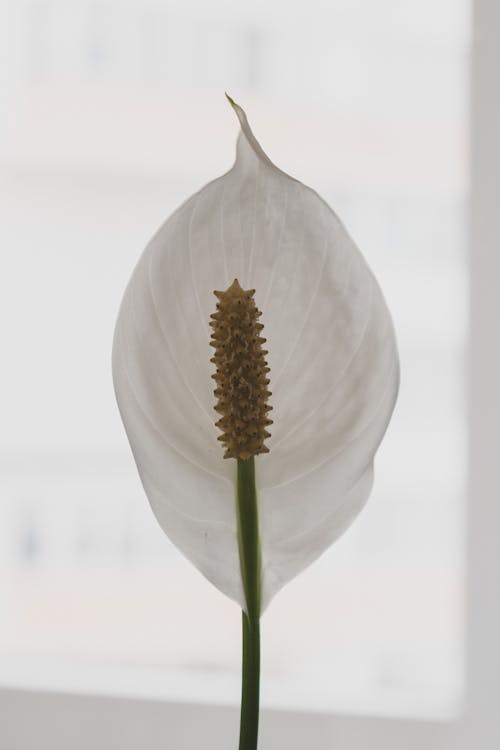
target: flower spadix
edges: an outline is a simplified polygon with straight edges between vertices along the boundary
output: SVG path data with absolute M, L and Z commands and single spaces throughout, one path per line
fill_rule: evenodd
M 315 192 L 275 167 L 257 142 L 240 107 L 231 101 L 241 126 L 234 167 L 190 198 L 163 224 L 144 251 L 125 291 L 116 327 L 113 351 L 113 376 L 118 403 L 145 491 L 163 531 L 212 583 L 246 609 L 238 551 L 235 493 L 236 459 L 254 450 L 260 537 L 262 611 L 276 592 L 322 553 L 350 524 L 364 505 L 373 484 L 373 459 L 391 416 L 398 389 L 398 355 L 391 318 L 376 279 L 337 216 Z M 252 377 L 254 401 L 249 404 L 241 372 L 250 361 L 261 366 Z M 234 313 L 242 304 L 246 311 L 229 334 L 219 313 Z M 227 384 L 239 398 L 240 410 L 227 411 Z M 237 329 L 242 319 L 254 338 L 242 346 Z M 272 393 L 272 428 L 268 428 L 268 388 Z M 220 290 L 219 305 L 214 314 L 214 290 Z M 265 328 L 266 348 L 262 348 L 262 324 Z M 231 344 L 226 353 L 218 344 Z
M 216 424 L 224 433 L 217 438 L 227 446 L 223 458 L 239 458 L 247 461 L 252 456 L 270 452 L 263 442 L 271 435 L 266 429 L 272 422 L 266 414 L 273 408 L 266 402 L 271 394 L 267 387 L 270 381 L 267 375 L 269 371 L 265 358 L 267 351 L 262 348 L 266 339 L 260 335 L 264 325 L 257 321 L 261 314 L 252 298 L 256 290 L 243 291 L 236 278 L 226 292 L 214 291 L 218 299 L 217 312 L 211 315 L 213 331 L 211 345 L 217 350 L 211 361 L 216 365 L 216 372 L 212 377 L 218 382 L 214 394 L 218 400 L 215 409 L 223 415 Z

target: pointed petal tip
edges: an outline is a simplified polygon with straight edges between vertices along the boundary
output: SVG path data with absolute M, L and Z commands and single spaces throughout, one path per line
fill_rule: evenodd
M 243 136 L 258 159 L 269 166 L 273 169 L 284 174 L 273 164 L 256 139 L 250 127 L 245 110 L 226 92 L 225 93 L 226 97 L 237 117 L 240 125 L 241 131 L 240 140 Z
M 227 100 L 231 106 L 238 119 L 242 131 L 246 134 L 246 130 L 249 130 L 249 127 L 245 111 L 226 91 L 225 94 Z
M 243 132 L 249 127 L 246 114 L 244 109 L 225 91 L 225 95 L 227 100 L 231 106 L 238 119 L 241 128 Z

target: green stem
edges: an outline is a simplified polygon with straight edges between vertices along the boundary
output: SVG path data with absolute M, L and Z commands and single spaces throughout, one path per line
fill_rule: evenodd
M 259 711 L 260 645 L 260 597 L 261 565 L 257 497 L 255 482 L 254 457 L 247 460 L 237 459 L 237 498 L 238 538 L 240 565 L 247 608 L 242 614 L 243 636 L 242 687 L 239 750 L 257 750 Z

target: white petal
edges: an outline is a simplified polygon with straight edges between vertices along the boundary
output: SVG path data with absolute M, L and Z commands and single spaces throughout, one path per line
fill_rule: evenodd
M 272 436 L 267 443 L 271 453 L 256 459 L 264 578 L 264 607 L 283 584 L 303 569 L 342 533 L 362 507 L 371 489 L 373 458 L 390 418 L 398 390 L 398 357 L 391 319 L 376 280 L 338 218 L 317 194 L 274 166 L 254 138 L 241 107 L 233 105 L 242 125 L 234 167 L 184 203 L 162 227 L 148 245 L 133 274 L 122 303 L 114 340 L 113 371 L 117 398 L 144 487 L 159 522 L 175 544 L 218 588 L 244 606 L 237 550 L 234 492 L 235 461 L 223 459 L 215 423 L 209 320 L 215 306 L 214 289 L 224 289 L 237 277 L 244 288 L 255 288 L 268 342 L 273 412 Z

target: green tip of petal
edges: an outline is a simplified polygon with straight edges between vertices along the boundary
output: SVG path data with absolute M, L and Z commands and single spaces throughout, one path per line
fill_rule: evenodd
M 225 94 L 225 95 L 227 99 L 233 108 L 237 106 L 235 101 L 232 98 L 226 91 Z

